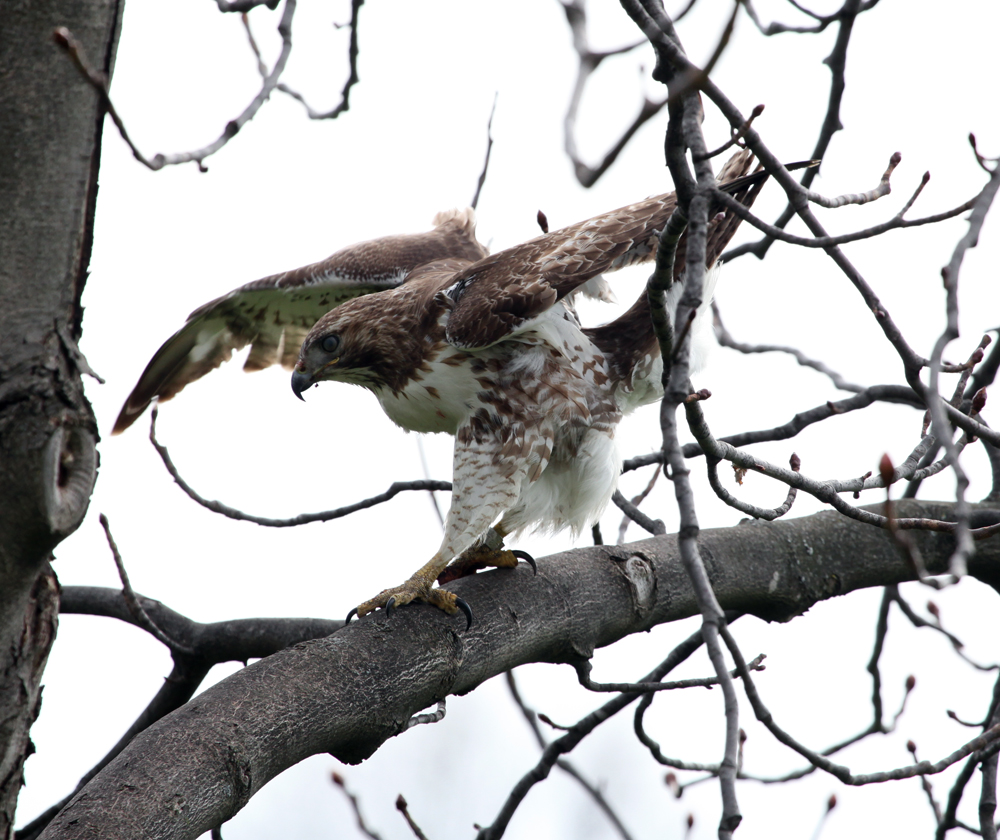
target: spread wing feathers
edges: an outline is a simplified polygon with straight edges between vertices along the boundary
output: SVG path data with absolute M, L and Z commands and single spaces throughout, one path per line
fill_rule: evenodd
M 276 363 L 292 369 L 296 361 L 300 345 L 314 323 L 325 313 L 348 299 L 401 285 L 417 267 L 448 257 L 476 262 L 489 254 L 475 237 L 475 212 L 470 208 L 440 213 L 434 218 L 434 229 L 420 234 L 389 236 L 350 246 L 315 264 L 251 282 L 194 310 L 184 326 L 158 349 L 119 413 L 112 434 L 121 433 L 139 417 L 153 399 L 169 400 L 186 386 L 230 359 L 233 353 L 251 343 L 252 347 L 243 369 L 255 372 Z
M 675 193 L 657 196 L 539 237 L 489 257 L 461 272 L 447 294 L 454 306 L 447 323 L 447 340 L 462 349 L 479 349 L 498 342 L 529 319 L 534 318 L 581 285 L 603 273 L 654 259 L 660 233 L 677 204 Z M 731 193 L 752 191 L 754 196 L 768 175 L 761 169 L 747 176 L 753 158 L 748 149 L 736 153 L 721 170 L 719 179 Z M 728 213 L 725 221 L 711 220 L 709 237 L 720 228 L 726 229 L 726 242 L 740 221 Z M 683 249 L 679 247 L 676 262 L 678 276 L 684 267 Z

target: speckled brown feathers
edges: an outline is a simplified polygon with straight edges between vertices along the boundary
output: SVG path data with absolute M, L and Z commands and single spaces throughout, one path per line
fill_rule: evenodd
M 675 193 L 657 196 L 539 237 L 479 261 L 459 274 L 449 294 L 455 304 L 447 326 L 447 341 L 458 347 L 473 349 L 489 346 L 554 304 L 595 276 L 655 258 L 660 233 L 677 204 Z M 763 170 L 746 177 L 754 156 L 746 149 L 734 155 L 720 171 L 719 181 L 741 201 L 751 204 L 767 176 Z M 739 218 L 727 213 L 724 220 L 710 222 L 709 266 L 717 257 L 739 224 Z M 684 267 L 683 238 L 676 260 L 676 272 L 679 277 Z

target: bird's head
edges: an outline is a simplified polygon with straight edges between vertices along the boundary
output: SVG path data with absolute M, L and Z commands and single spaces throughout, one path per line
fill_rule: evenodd
M 322 381 L 329 380 L 358 384 L 371 389 L 377 389 L 393 383 L 400 367 L 393 341 L 380 326 L 382 320 L 365 297 L 342 304 L 319 319 L 304 340 L 292 376 L 292 390 L 301 400 L 303 391 Z

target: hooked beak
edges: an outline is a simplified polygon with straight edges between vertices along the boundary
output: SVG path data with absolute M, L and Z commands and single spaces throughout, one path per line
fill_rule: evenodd
M 301 393 L 315 384 L 310 376 L 296 369 L 292 375 L 291 382 L 291 386 L 294 393 L 299 399 L 304 401 L 304 398 Z

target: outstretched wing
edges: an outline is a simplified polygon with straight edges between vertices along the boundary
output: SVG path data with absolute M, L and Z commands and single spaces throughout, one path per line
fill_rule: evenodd
M 251 282 L 193 311 L 183 327 L 167 340 L 153 356 L 118 416 L 112 434 L 121 433 L 139 417 L 153 399 L 166 400 L 231 358 L 233 353 L 251 343 L 252 347 L 243 370 L 256 371 L 277 363 L 287 368 L 293 367 L 302 341 L 314 323 L 325 313 L 346 300 L 401 285 L 416 268 L 437 260 L 453 257 L 477 262 L 489 253 L 475 238 L 475 215 L 471 209 L 442 212 L 434 218 L 434 229 L 426 233 L 385 237 L 344 248 L 324 261 Z
M 659 235 L 677 204 L 675 192 L 645 200 L 539 237 L 493 255 L 462 272 L 447 294 L 455 303 L 447 324 L 447 340 L 462 349 L 479 349 L 500 341 L 526 321 L 537 316 L 578 287 L 598 275 L 655 258 Z M 762 170 L 746 175 L 754 159 L 749 149 L 735 154 L 720 171 L 719 180 L 729 191 L 752 191 L 759 188 L 768 175 Z M 740 220 L 737 216 L 734 223 L 727 213 L 727 219 L 710 221 L 710 239 L 713 227 L 730 226 L 726 242 Z M 674 270 L 679 274 L 684 268 L 684 251 L 679 247 Z

